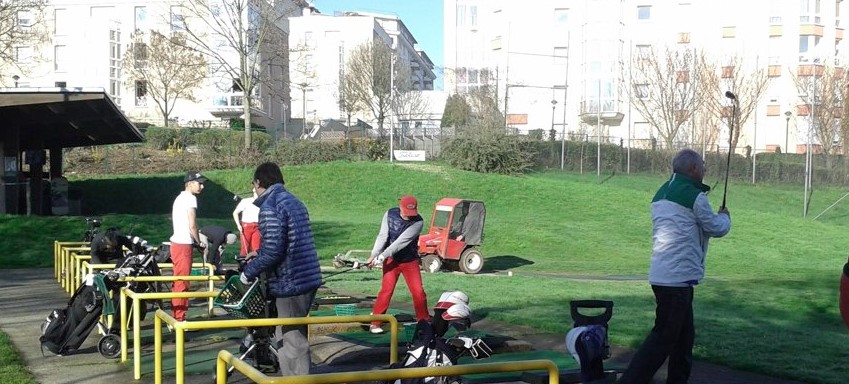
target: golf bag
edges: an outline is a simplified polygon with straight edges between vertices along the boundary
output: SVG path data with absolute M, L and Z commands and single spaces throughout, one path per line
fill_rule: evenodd
M 65 308 L 55 309 L 49 314 L 41 326 L 41 335 L 39 339 L 43 354 L 45 348 L 55 354 L 66 354 L 77 350 L 95 327 L 100 324 L 105 334 L 105 328 L 99 322 L 99 318 L 104 312 L 104 308 L 107 308 L 106 314 L 114 314 L 114 307 L 109 299 L 108 290 L 109 280 L 99 275 L 87 275 L 86 282 L 73 295 Z
M 840 284 L 839 305 L 841 316 L 846 326 L 849 327 L 849 261 L 843 266 L 843 272 L 841 278 Z
M 610 357 L 610 348 L 608 340 L 608 323 L 612 316 L 613 301 L 591 300 L 570 301 L 570 310 L 574 323 L 573 327 L 567 334 L 565 340 L 566 348 L 579 364 L 581 372 L 581 382 L 589 383 L 605 379 L 603 360 Z M 596 315 L 586 315 L 579 312 L 580 308 L 604 309 L 603 313 Z
M 422 320 L 417 323 L 414 336 L 408 348 L 408 351 L 402 360 L 391 365 L 389 369 L 396 368 L 412 368 L 456 365 L 458 357 L 456 351 L 441 338 L 437 336 L 430 321 Z M 459 382 L 459 378 L 449 377 L 425 377 L 427 378 L 401 379 L 386 383 L 388 384 L 446 384 Z

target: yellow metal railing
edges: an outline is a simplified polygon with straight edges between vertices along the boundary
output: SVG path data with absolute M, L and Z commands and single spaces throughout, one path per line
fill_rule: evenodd
M 214 298 L 218 295 L 219 291 L 197 292 L 185 292 L 137 293 L 125 288 L 121 290 L 120 301 L 121 341 L 121 362 L 127 361 L 128 355 L 127 313 L 129 310 L 126 303 L 126 297 L 132 298 L 132 308 L 136 308 L 133 312 L 133 351 L 134 379 L 138 381 L 141 377 L 141 326 L 140 311 L 136 310 L 142 305 L 144 305 L 143 300 L 148 300 L 178 298 L 209 298 L 209 308 L 208 313 L 212 315 L 213 302 Z M 205 277 L 203 276 L 191 276 L 194 277 Z M 222 278 L 222 276 L 214 276 Z
M 72 262 L 71 259 L 76 252 L 89 251 L 89 247 L 64 247 L 60 249 L 59 267 L 60 271 L 57 280 L 62 288 L 66 289 L 70 281 L 73 280 L 70 270 Z
M 533 360 L 509 362 L 488 363 L 418 368 L 407 368 L 364 371 L 359 371 L 280 377 L 270 377 L 259 371 L 249 364 L 239 359 L 227 350 L 221 350 L 218 355 L 216 362 L 216 384 L 227 384 L 227 364 L 231 365 L 255 383 L 272 384 L 330 384 L 375 381 L 379 382 L 398 379 L 407 379 L 437 376 L 455 376 L 473 374 L 515 372 L 541 370 L 547 370 L 549 384 L 559 384 L 559 370 L 555 363 L 549 360 Z
M 377 321 L 390 323 L 390 365 L 398 360 L 398 322 L 393 315 L 365 315 L 286 318 L 198 321 L 177 321 L 163 310 L 157 310 L 154 320 L 154 371 L 156 384 L 162 384 L 162 322 L 172 326 L 175 333 L 175 349 L 176 359 L 175 363 L 176 377 L 176 384 L 184 384 L 185 371 L 185 329 L 211 329 L 277 326 L 350 323 L 363 323 Z
M 61 269 L 61 260 L 63 248 L 70 247 L 83 247 L 88 248 L 89 243 L 85 242 L 78 241 L 68 242 L 62 242 L 58 241 L 54 241 L 54 275 L 57 279 L 57 282 L 61 282 L 61 273 L 63 272 Z

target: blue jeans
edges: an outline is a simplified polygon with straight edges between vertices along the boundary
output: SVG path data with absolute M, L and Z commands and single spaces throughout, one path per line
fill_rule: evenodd
M 668 365 L 667 384 L 676 384 L 687 383 L 690 376 L 692 364 L 692 352 L 695 335 L 693 316 L 693 287 L 669 287 L 652 285 L 652 289 L 656 298 L 656 318 L 654 326 L 636 353 L 619 383 L 636 384 L 649 383 L 656 372 L 668 357 Z

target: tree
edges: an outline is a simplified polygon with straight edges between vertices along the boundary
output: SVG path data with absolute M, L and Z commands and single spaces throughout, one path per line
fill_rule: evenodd
M 680 128 L 692 120 L 693 111 L 697 110 L 701 101 L 699 97 L 697 84 L 693 74 L 700 73 L 700 64 L 695 50 L 687 48 L 683 49 L 667 48 L 659 50 L 652 47 L 632 58 L 631 102 L 635 110 L 654 127 L 667 148 L 672 148 L 679 137 Z
M 307 127 L 307 115 L 306 106 L 307 92 L 313 90 L 317 85 L 317 77 L 313 60 L 314 49 L 307 44 L 307 41 L 299 44 L 294 48 L 290 50 L 290 57 L 295 64 L 295 68 L 291 68 L 292 75 L 291 84 L 301 91 L 301 106 L 303 122 L 301 136 L 301 138 L 306 138 L 308 132 Z
M 769 84 L 769 78 L 766 70 L 762 67 L 745 62 L 741 56 L 735 56 L 725 60 L 721 66 L 710 62 L 703 56 L 699 79 L 700 93 L 705 97 L 702 101 L 702 106 L 711 120 L 722 119 L 730 119 L 732 110 L 729 100 L 725 96 L 725 92 L 730 91 L 734 93 L 737 99 L 736 118 L 730 148 L 735 148 L 741 135 L 741 128 L 756 112 L 757 106 L 761 98 L 765 94 Z
M 799 116 L 807 116 L 808 124 L 812 138 L 820 143 L 822 152 L 825 156 L 827 169 L 832 170 L 833 156 L 839 148 L 837 144 L 845 133 L 841 128 L 846 125 L 841 122 L 845 92 L 845 69 L 831 65 L 814 64 L 800 66 L 796 73 L 790 73 L 800 98 Z
M 136 87 L 136 98 L 147 94 L 153 99 L 163 117 L 163 123 L 166 128 L 169 124 L 169 118 L 178 99 L 186 99 L 194 101 L 193 90 L 202 84 L 207 74 L 207 64 L 204 56 L 198 52 L 187 47 L 184 36 L 177 34 L 166 36 L 152 29 L 149 33 L 138 31 L 134 33 L 125 54 L 123 65 L 124 72 L 135 81 L 127 85 Z
M 346 139 L 350 149 L 350 139 L 351 119 L 352 115 L 360 111 L 355 94 L 355 88 L 352 82 L 348 81 L 344 68 L 339 77 L 338 90 L 338 98 L 337 98 L 340 109 L 344 111 L 347 119 L 346 124 Z
M 245 148 L 251 148 L 251 109 L 262 102 L 259 85 L 264 84 L 269 94 L 288 95 L 288 36 L 284 29 L 287 18 L 307 4 L 301 0 L 281 1 L 257 0 L 183 0 L 181 15 L 171 15 L 172 29 L 180 30 L 186 34 L 188 45 L 207 56 L 214 74 L 225 78 L 224 85 L 229 86 L 228 82 L 232 79 L 232 89 L 243 92 L 243 106 L 245 125 Z
M 459 127 L 464 126 L 468 123 L 471 113 L 471 108 L 463 95 L 456 93 L 447 98 L 441 122 L 441 127 Z
M 392 62 L 395 58 L 390 46 L 382 41 L 373 41 L 359 45 L 353 49 L 347 60 L 344 75 L 344 81 L 350 89 L 350 95 L 359 109 L 371 112 L 378 125 L 378 133 L 381 138 L 385 137 L 384 122 L 392 107 L 393 68 L 397 68 Z
M 44 11 L 48 0 L 0 0 L 0 73 L 5 80 L 4 69 L 8 66 L 14 67 L 16 71 L 25 74 L 29 72 L 29 67 L 19 65 L 19 55 L 26 54 L 34 56 L 36 48 L 49 39 L 49 29 L 43 17 Z M 30 51 L 25 51 L 26 47 Z

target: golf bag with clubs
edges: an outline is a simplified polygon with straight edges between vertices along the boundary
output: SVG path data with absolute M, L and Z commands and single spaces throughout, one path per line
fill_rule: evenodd
M 84 283 L 74 293 L 65 308 L 54 309 L 41 324 L 41 333 L 39 340 L 43 354 L 45 348 L 52 353 L 59 355 L 69 354 L 77 350 L 96 326 L 100 328 L 101 333 L 108 335 L 108 328 L 99 321 L 102 314 L 112 314 L 116 311 L 109 297 L 109 292 L 114 285 L 114 279 L 118 276 L 102 273 L 87 275 Z
M 610 357 L 610 347 L 608 341 L 608 323 L 612 315 L 613 302 L 597 300 L 579 300 L 570 302 L 571 315 L 575 324 L 567 334 L 565 340 L 566 348 L 579 364 L 581 372 L 581 382 L 586 383 L 600 382 L 605 379 L 603 360 Z M 603 309 L 603 313 L 596 315 L 585 315 L 579 312 L 581 308 Z
M 468 352 L 476 359 L 489 357 L 493 351 L 481 339 L 462 336 L 459 334 L 470 327 L 470 320 L 471 310 L 468 306 L 468 296 L 460 291 L 444 292 L 434 310 L 434 316 L 431 321 L 421 320 L 416 324 L 414 335 L 408 347 L 408 351 L 402 360 L 390 366 L 390 368 L 407 368 L 445 366 L 456 365 L 459 357 Z M 387 384 L 456 384 L 461 382 L 460 377 L 427 377 L 415 379 L 403 379 L 392 381 Z M 458 329 L 458 336 L 447 339 L 443 338 L 450 328 Z

